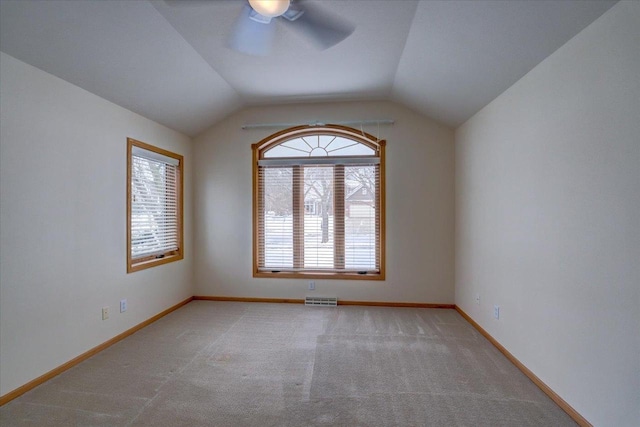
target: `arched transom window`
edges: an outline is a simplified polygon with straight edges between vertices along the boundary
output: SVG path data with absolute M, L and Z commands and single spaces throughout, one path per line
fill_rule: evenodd
M 254 157 L 254 277 L 310 277 L 325 278 L 384 279 L 384 142 L 366 133 L 345 126 L 325 125 L 295 127 L 277 133 L 252 146 Z

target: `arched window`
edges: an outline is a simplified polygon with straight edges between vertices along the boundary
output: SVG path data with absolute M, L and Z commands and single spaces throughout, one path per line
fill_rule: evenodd
M 353 128 L 335 125 L 299 126 L 276 133 L 253 145 L 254 277 L 330 278 L 380 280 L 384 279 L 384 142 Z

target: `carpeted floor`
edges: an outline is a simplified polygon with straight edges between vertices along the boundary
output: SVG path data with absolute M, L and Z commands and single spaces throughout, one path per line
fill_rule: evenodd
M 572 420 L 454 310 L 343 306 L 336 308 L 307 307 L 303 305 L 194 301 L 57 377 L 0 408 L 0 425 L 85 426 L 516 426 L 554 426 L 575 425 Z

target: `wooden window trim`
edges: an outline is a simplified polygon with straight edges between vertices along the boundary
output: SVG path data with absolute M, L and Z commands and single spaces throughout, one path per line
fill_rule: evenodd
M 127 225 L 126 229 L 127 237 L 127 245 L 126 249 L 127 259 L 127 274 L 172 262 L 184 259 L 184 220 L 183 216 L 184 208 L 184 160 L 183 156 L 172 152 L 131 138 L 127 138 Z M 178 248 L 177 250 L 168 251 L 162 254 L 133 259 L 131 255 L 132 243 L 131 229 L 132 223 L 132 194 L 131 185 L 132 179 L 133 157 L 132 151 L 134 146 L 166 156 L 176 159 L 180 163 L 176 166 L 177 180 L 176 195 L 178 206 L 177 228 L 178 236 L 177 240 Z
M 252 184 L 253 204 L 252 208 L 253 226 L 253 278 L 316 279 L 327 279 L 380 281 L 385 280 L 386 248 L 386 232 L 385 219 L 386 215 L 385 190 L 385 152 L 386 142 L 360 130 L 340 125 L 327 124 L 320 126 L 311 126 L 305 125 L 289 128 L 275 133 L 252 145 Z M 379 263 L 379 269 L 378 273 L 336 272 L 316 271 L 312 270 L 271 272 L 260 270 L 258 257 L 264 253 L 264 238 L 259 231 L 258 214 L 262 204 L 263 196 L 259 189 L 258 162 L 264 158 L 264 153 L 275 146 L 292 139 L 319 134 L 338 136 L 354 140 L 371 148 L 376 152 L 379 159 L 379 190 L 377 198 L 379 221 L 377 221 L 377 234 L 379 241 L 378 249 Z M 295 197 L 294 198 L 294 209 L 304 209 L 303 200 L 299 200 L 302 206 L 296 208 Z M 294 259 L 299 255 L 294 249 Z M 298 245 L 294 243 L 294 247 L 301 246 L 303 251 L 304 245 Z

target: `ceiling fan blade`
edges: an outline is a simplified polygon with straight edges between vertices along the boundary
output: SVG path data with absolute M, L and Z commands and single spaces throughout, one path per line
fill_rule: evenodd
M 260 22 L 251 16 L 256 12 L 246 3 L 236 23 L 228 44 L 233 50 L 250 55 L 259 56 L 266 56 L 269 52 L 272 44 L 274 29 L 274 25 L 268 23 Z
M 168 6 L 175 7 L 179 7 L 202 6 L 210 4 L 211 4 L 211 0 L 164 0 L 164 4 L 165 2 Z
M 283 15 L 284 21 L 288 27 L 293 29 L 303 34 L 322 50 L 327 49 L 337 44 L 352 34 L 355 28 L 354 25 L 334 14 L 326 12 L 316 5 L 306 2 L 298 2 L 291 5 L 290 9 Z

